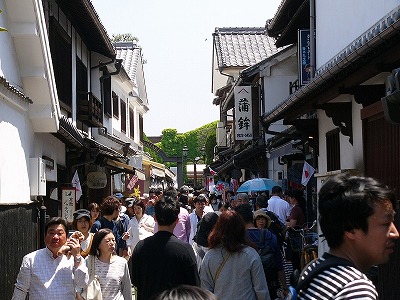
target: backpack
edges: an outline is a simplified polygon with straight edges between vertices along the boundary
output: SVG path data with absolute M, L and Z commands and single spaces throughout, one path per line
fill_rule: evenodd
M 266 235 L 268 231 L 269 230 L 263 229 L 261 232 L 260 239 L 257 246 L 258 246 L 258 253 L 260 257 L 263 267 L 265 275 L 267 279 L 267 281 L 276 281 L 277 277 L 277 273 L 275 263 L 275 251 L 271 246 L 267 245 L 265 245 Z
M 260 238 L 257 244 L 258 248 L 258 253 L 260 257 L 263 267 L 264 272 L 266 279 L 271 299 L 275 299 L 277 295 L 277 290 L 279 287 L 278 273 L 276 269 L 275 258 L 275 249 L 269 245 L 265 243 L 268 230 L 262 228 Z M 270 233 L 271 235 L 270 239 L 272 239 L 274 235 L 271 231 Z
M 271 211 L 263 209 L 266 214 L 270 217 L 271 221 L 271 223 L 269 227 L 268 228 L 270 231 L 276 235 L 279 246 L 283 247 L 282 246 L 285 239 L 286 225 L 282 222 L 281 222 L 279 218 L 276 214 Z
M 293 273 L 291 281 L 292 284 L 289 287 L 289 291 L 287 295 L 284 299 L 287 300 L 295 300 L 299 299 L 298 296 L 299 291 L 307 287 L 316 276 L 326 270 L 332 267 L 337 266 L 355 266 L 351 262 L 342 258 L 338 257 L 332 257 L 325 253 L 323 256 L 325 259 L 315 266 L 306 276 L 304 280 L 300 280 L 309 266 L 319 259 L 316 259 L 307 264 L 300 273 L 297 270 Z

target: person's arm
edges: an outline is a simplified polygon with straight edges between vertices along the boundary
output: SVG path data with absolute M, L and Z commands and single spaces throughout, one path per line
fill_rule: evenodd
M 67 244 L 70 248 L 70 253 L 72 254 L 72 258 L 74 262 L 73 269 L 75 286 L 79 288 L 83 288 L 87 286 L 89 279 L 88 269 L 85 262 L 84 258 L 81 255 L 81 251 L 80 244 L 78 240 L 73 238 L 70 238 Z
M 132 295 L 131 282 L 131 280 L 128 267 L 127 262 L 125 262 L 124 267 L 124 274 L 122 278 L 121 279 L 121 291 L 124 298 L 125 299 L 131 299 Z
M 30 287 L 31 281 L 31 263 L 28 257 L 26 256 L 22 259 L 22 263 L 17 278 L 15 285 L 14 292 L 12 298 L 12 300 L 25 300 Z
M 154 233 L 155 221 L 153 217 L 152 216 L 146 215 L 146 219 L 143 223 L 142 226 L 145 230 L 149 232 Z
M 185 221 L 186 225 L 185 223 L 186 235 L 186 242 L 189 242 L 189 238 L 191 230 L 191 226 L 189 214 L 188 214 L 184 217 L 186 217 Z
M 278 273 L 278 278 L 282 286 L 283 294 L 283 296 L 286 296 L 288 293 L 288 287 L 286 283 L 286 281 L 285 274 L 283 270 L 279 270 Z
M 214 291 L 214 284 L 213 277 L 210 270 L 209 265 L 209 260 L 205 258 L 208 256 L 205 256 L 200 269 L 200 277 L 201 287 L 213 293 Z
M 257 299 L 260 299 L 271 300 L 264 271 L 262 264 L 261 259 L 256 251 L 253 248 L 255 255 L 251 262 L 251 280 L 253 283 L 253 287 L 257 297 Z

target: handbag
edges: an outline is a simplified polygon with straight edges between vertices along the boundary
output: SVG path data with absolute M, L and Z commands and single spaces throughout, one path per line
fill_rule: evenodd
M 99 280 L 99 278 L 95 273 L 95 260 L 94 256 L 90 255 L 88 256 L 89 274 L 89 282 L 87 286 L 83 291 L 81 295 L 85 300 L 102 300 L 102 295 L 101 288 Z

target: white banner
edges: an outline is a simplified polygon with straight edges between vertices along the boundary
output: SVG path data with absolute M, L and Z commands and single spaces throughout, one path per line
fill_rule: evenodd
M 252 101 L 251 86 L 237 86 L 234 88 L 235 106 L 235 140 L 250 140 L 253 138 L 252 117 Z

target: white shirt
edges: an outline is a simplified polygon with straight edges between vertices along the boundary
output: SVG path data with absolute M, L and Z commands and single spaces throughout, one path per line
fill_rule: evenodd
M 290 215 L 291 209 L 291 207 L 289 203 L 278 196 L 271 196 L 269 200 L 268 201 L 268 210 L 274 212 L 285 225 L 286 221 Z
M 130 246 L 132 250 L 133 250 L 138 242 L 154 234 L 154 231 L 155 221 L 153 217 L 149 215 L 145 214 L 143 214 L 142 218 L 138 222 L 136 216 L 133 216 L 129 223 L 128 229 L 129 228 L 130 228 L 129 232 L 130 236 L 128 240 L 126 242 L 127 246 Z
M 14 292 L 12 300 L 25 300 L 27 294 L 29 291 L 29 300 L 41 300 L 45 299 L 52 300 L 75 300 L 75 287 L 82 288 L 86 286 L 88 282 L 88 271 L 86 264 L 82 263 L 78 268 L 74 269 L 74 258 L 72 255 L 69 259 L 64 255 L 60 256 L 54 259 L 52 253 L 47 247 L 30 253 L 24 256 L 22 262 L 15 286 Z
M 196 234 L 197 230 L 198 218 L 196 212 L 196 210 L 193 210 L 191 214 L 189 215 L 190 221 L 190 229 L 189 244 L 192 245 L 194 241 L 193 240 L 193 239 Z M 205 213 L 203 210 L 203 214 L 202 218 L 205 214 Z

